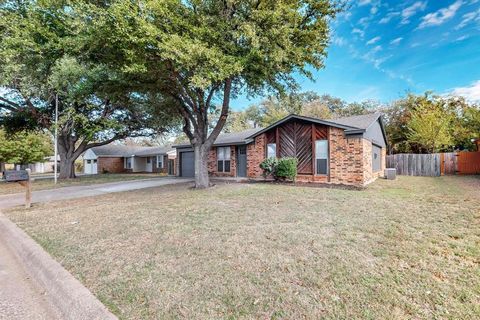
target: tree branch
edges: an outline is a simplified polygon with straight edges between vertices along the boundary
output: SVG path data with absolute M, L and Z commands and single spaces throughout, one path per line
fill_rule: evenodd
M 17 111 L 22 108 L 21 107 L 21 106 L 16 103 L 13 102 L 2 97 L 0 97 L 0 101 L 4 102 L 4 103 L 8 104 L 8 106 L 6 105 L 2 106 L 6 109 L 13 112 Z
M 218 121 L 210 135 L 207 139 L 205 143 L 207 146 L 213 144 L 213 143 L 218 136 L 222 129 L 227 119 L 228 115 L 230 99 L 231 90 L 232 86 L 232 79 L 228 78 L 225 82 L 224 90 L 223 95 L 223 100 L 222 107 L 219 120 Z

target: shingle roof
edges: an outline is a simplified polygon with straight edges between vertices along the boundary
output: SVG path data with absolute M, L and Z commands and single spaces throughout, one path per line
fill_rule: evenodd
M 379 113 L 370 113 L 372 114 L 361 115 L 346 117 L 330 120 L 332 122 L 343 125 L 353 127 L 360 129 L 365 130 L 382 115 Z
M 263 129 L 261 128 L 256 128 L 254 129 L 244 130 L 244 131 L 232 133 L 228 133 L 220 134 L 217 138 L 214 143 L 214 145 L 231 144 L 236 144 L 245 143 L 248 138 L 249 137 L 259 131 Z
M 113 156 L 126 157 L 134 155 L 137 156 L 143 156 L 161 154 L 165 154 L 166 152 L 171 150 L 171 148 L 165 147 L 156 147 L 134 146 L 129 146 L 117 144 L 109 144 L 97 147 L 93 147 L 92 150 L 96 156 Z
M 219 135 L 213 144 L 214 146 L 229 145 L 244 144 L 248 142 L 248 138 L 253 135 L 257 132 L 262 130 L 262 128 L 257 128 L 253 129 L 250 129 L 239 132 L 229 133 L 224 133 Z M 182 144 L 172 146 L 178 148 L 187 147 L 192 146 L 188 143 L 184 143 Z
M 284 118 L 265 128 L 256 128 L 234 133 L 228 133 L 220 134 L 214 142 L 214 146 L 229 145 L 241 144 L 248 143 L 250 139 L 254 138 L 257 135 L 293 118 L 295 118 L 316 123 L 337 127 L 344 129 L 348 132 L 349 131 L 365 130 L 380 117 L 381 113 L 372 113 L 370 114 L 340 118 L 332 120 L 326 120 L 292 114 Z M 179 148 L 190 147 L 189 142 L 184 144 L 175 145 L 172 147 Z
M 163 146 L 161 147 L 148 147 L 143 150 L 139 151 L 134 154 L 137 156 L 147 156 L 152 155 L 165 154 L 168 152 L 173 150 L 173 148 L 169 146 Z

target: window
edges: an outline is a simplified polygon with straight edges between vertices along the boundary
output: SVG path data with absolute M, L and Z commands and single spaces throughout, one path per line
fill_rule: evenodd
M 87 164 L 91 164 L 91 160 L 87 160 Z
M 220 172 L 230 172 L 230 147 L 218 147 L 217 150 L 217 171 Z
M 323 175 L 329 174 L 328 173 L 328 141 L 326 140 L 317 140 L 315 144 L 315 150 L 316 152 L 315 156 L 316 162 L 316 174 Z
M 157 155 L 157 168 L 163 168 L 163 156 L 161 155 Z
M 147 164 L 150 164 L 151 162 L 151 158 L 149 157 L 148 156 L 146 160 Z
M 381 148 L 375 145 L 372 145 L 372 170 L 373 172 L 377 172 L 381 170 Z
M 274 143 L 270 143 L 268 144 L 267 145 L 267 158 L 275 158 L 276 156 L 276 144 Z
M 94 162 L 92 163 L 97 163 L 97 159 L 96 159 L 92 161 Z
M 131 169 L 132 167 L 132 159 L 131 157 L 127 157 L 126 159 L 125 157 L 125 168 L 127 169 Z

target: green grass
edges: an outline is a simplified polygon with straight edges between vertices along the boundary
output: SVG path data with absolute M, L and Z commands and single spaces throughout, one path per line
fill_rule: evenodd
M 479 319 L 480 312 L 480 177 L 451 177 L 438 178 L 400 177 L 395 181 L 379 180 L 362 191 L 260 184 L 222 184 L 207 190 L 190 190 L 185 184 L 41 205 L 29 210 L 17 209 L 6 214 L 32 236 L 122 319 L 432 319 Z
M 134 173 L 130 174 L 108 174 L 88 175 L 78 176 L 76 179 L 60 180 L 59 179 L 56 186 L 53 179 L 34 179 L 32 186 L 33 191 L 52 189 L 64 187 L 68 186 L 96 184 L 112 182 L 154 178 L 164 176 L 164 174 L 150 173 Z M 0 184 L 0 195 L 11 194 L 25 192 L 25 188 L 17 183 L 9 183 L 2 181 Z

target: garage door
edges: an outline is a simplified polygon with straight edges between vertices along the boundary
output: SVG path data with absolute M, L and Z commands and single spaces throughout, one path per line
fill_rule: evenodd
M 194 166 L 194 152 L 181 152 L 180 155 L 181 159 L 180 166 L 180 172 L 182 177 L 194 177 L 195 173 Z
M 88 160 L 84 160 L 84 173 L 87 174 L 97 174 L 97 160 L 89 159 Z

